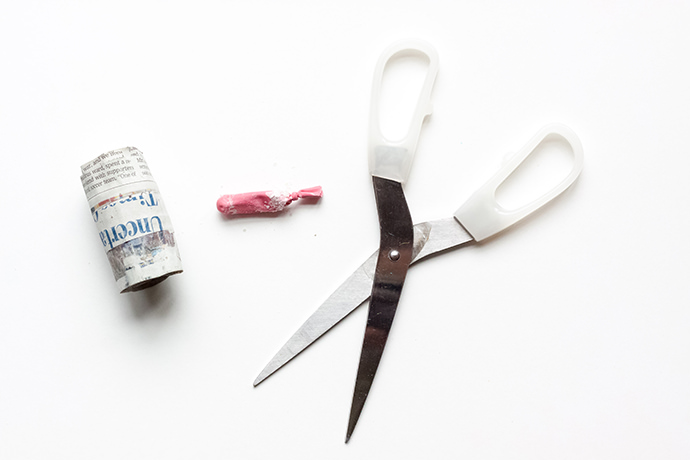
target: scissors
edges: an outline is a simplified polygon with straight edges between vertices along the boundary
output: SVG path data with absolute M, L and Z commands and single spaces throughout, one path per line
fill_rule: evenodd
M 431 113 L 431 92 L 438 69 L 438 55 L 431 45 L 418 41 L 404 41 L 392 45 L 383 52 L 375 68 L 370 119 L 369 166 L 372 177 L 380 228 L 380 246 L 307 320 L 293 335 L 261 372 L 254 382 L 255 387 L 329 330 L 370 297 L 369 310 L 345 442 L 350 439 L 370 390 L 390 331 L 408 268 L 411 264 L 437 253 L 487 239 L 537 210 L 567 189 L 576 179 L 582 170 L 583 162 L 582 146 L 576 134 L 566 126 L 559 124 L 547 125 L 534 135 L 521 150 L 506 161 L 498 172 L 473 194 L 455 213 L 452 217 L 413 225 L 402 187 L 409 174 L 418 139 L 424 119 Z M 381 132 L 379 120 L 379 97 L 383 72 L 388 62 L 403 53 L 417 53 L 428 58 L 429 63 L 426 76 L 407 135 L 400 141 L 393 142 L 385 138 Z M 545 194 L 518 209 L 508 210 L 499 205 L 495 197 L 498 187 L 547 139 L 556 138 L 569 144 L 573 154 L 572 168 L 565 178 Z

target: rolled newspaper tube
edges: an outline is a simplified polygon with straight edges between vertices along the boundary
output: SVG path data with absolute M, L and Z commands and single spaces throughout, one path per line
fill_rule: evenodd
M 301 198 L 320 198 L 322 195 L 322 187 L 316 186 L 291 193 L 287 192 L 266 191 L 242 193 L 238 194 L 224 195 L 218 199 L 216 204 L 218 211 L 226 215 L 250 214 L 263 213 L 273 213 L 282 211 L 287 206 L 294 201 Z
M 156 183 L 153 178 L 141 151 L 133 147 L 126 147 L 104 153 L 81 167 L 81 181 L 101 243 L 109 261 L 118 287 L 121 293 L 137 291 L 157 284 L 172 275 L 183 272 L 172 225 Z

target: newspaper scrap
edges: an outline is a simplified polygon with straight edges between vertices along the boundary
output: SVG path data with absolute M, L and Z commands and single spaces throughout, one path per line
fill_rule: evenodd
M 272 213 L 283 211 L 285 207 L 297 199 L 306 198 L 312 198 L 319 199 L 322 195 L 322 188 L 317 186 L 293 192 L 282 192 L 270 191 L 252 192 L 228 195 L 223 195 L 218 199 L 216 204 L 218 211 L 227 216 L 241 214 Z
M 183 271 L 171 221 L 164 206 L 162 198 L 141 151 L 131 146 L 106 152 L 82 166 L 81 180 L 101 242 L 111 266 L 118 287 L 122 293 L 144 289 L 159 283 L 168 277 Z

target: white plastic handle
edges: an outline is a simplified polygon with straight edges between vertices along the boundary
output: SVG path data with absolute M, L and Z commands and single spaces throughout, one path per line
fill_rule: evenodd
M 371 103 L 369 139 L 369 167 L 371 175 L 394 180 L 400 182 L 405 182 L 408 178 L 421 129 L 424 118 L 432 112 L 431 93 L 438 70 L 438 56 L 436 50 L 428 43 L 417 40 L 408 40 L 395 43 L 387 48 L 380 57 L 375 68 L 371 99 Z M 395 142 L 386 139 L 381 131 L 380 120 L 380 109 L 379 105 L 384 68 L 393 57 L 408 54 L 420 54 L 427 57 L 429 61 L 426 77 L 412 118 L 407 133 L 403 139 Z
M 472 236 L 477 242 L 485 239 L 501 231 L 517 222 L 541 207 L 566 190 L 578 178 L 583 166 L 583 149 L 578 137 L 569 127 L 559 124 L 552 124 L 544 127 L 486 183 L 470 197 L 468 201 L 456 211 L 455 217 Z M 569 174 L 557 185 L 539 198 L 524 206 L 515 210 L 506 210 L 497 203 L 495 195 L 498 188 L 525 160 L 537 147 L 546 138 L 554 135 L 562 138 L 571 146 L 573 154 L 573 166 Z

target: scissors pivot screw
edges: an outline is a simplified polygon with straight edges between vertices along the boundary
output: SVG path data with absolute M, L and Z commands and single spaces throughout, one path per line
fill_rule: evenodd
M 394 249 L 389 252 L 389 258 L 391 261 L 395 261 L 399 260 L 400 256 L 400 252 L 397 250 Z

